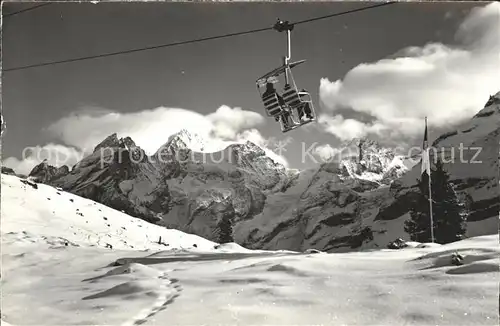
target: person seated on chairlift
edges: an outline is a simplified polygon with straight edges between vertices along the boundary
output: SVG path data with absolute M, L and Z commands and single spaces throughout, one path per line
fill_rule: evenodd
M 305 102 L 304 105 L 299 108 L 299 118 L 303 118 L 301 117 L 305 114 L 307 119 L 311 120 L 313 119 L 312 112 L 311 107 L 310 109 L 310 104 L 309 102 Z M 301 93 L 306 93 L 308 92 L 304 89 L 302 89 L 299 93 L 301 97 L 305 96 L 305 94 L 300 94 Z
M 286 104 L 282 96 L 279 95 L 274 87 L 273 83 L 267 81 L 266 86 L 266 90 L 261 97 L 265 98 L 270 95 L 275 94 L 276 94 L 278 101 L 278 102 L 281 107 L 283 111 L 282 112 L 281 119 L 283 119 L 283 122 L 285 129 L 288 129 L 290 125 L 290 118 L 291 113 L 287 110 Z M 280 120 L 280 116 L 276 116 L 274 120 L 279 121 Z
M 273 84 L 274 83 L 268 82 L 266 84 L 266 89 L 262 96 L 264 98 L 265 98 L 270 95 L 274 93 L 276 93 L 276 91 Z
M 275 93 L 281 106 L 283 106 L 285 103 L 286 102 L 282 99 L 284 98 L 280 96 L 274 87 L 273 83 L 269 82 L 267 82 L 266 85 L 266 90 L 262 96 L 263 98 Z
M 285 105 L 285 102 L 283 98 L 279 95 L 274 87 L 273 83 L 269 82 L 267 82 L 266 85 L 266 90 L 263 94 L 262 97 L 264 98 L 270 95 L 275 94 L 276 94 L 279 104 L 283 109 Z

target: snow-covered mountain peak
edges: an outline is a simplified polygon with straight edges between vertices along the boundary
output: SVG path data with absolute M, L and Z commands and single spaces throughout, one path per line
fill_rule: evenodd
M 158 151 L 165 149 L 167 149 L 176 151 L 180 149 L 187 149 L 191 150 L 195 152 L 204 152 L 206 147 L 206 143 L 204 139 L 199 135 L 191 132 L 185 129 L 181 129 L 181 130 L 173 134 L 169 137 L 167 141 Z
M 374 140 L 367 138 L 353 138 L 352 140 L 345 142 L 341 144 L 341 158 L 344 159 L 352 158 L 361 161 L 366 157 L 372 155 L 381 155 L 386 156 L 390 159 L 394 158 L 395 154 L 392 149 L 383 147 L 381 144 Z
M 342 144 L 341 150 L 338 155 L 339 163 L 339 167 L 341 171 L 341 177 L 358 179 L 375 182 L 387 183 L 396 178 L 398 178 L 408 170 L 403 163 L 403 158 L 395 154 L 392 149 L 383 147 L 376 141 L 366 138 L 355 138 Z

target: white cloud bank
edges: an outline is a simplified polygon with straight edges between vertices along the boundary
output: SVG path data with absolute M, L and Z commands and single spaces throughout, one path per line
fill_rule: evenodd
M 382 132 L 388 130 L 386 126 L 379 122 L 371 124 L 367 124 L 359 121 L 355 119 L 346 119 L 341 115 L 336 115 L 332 117 L 327 115 L 321 115 L 318 120 L 319 123 L 322 124 L 325 130 L 326 131 L 334 135 L 343 141 L 350 140 L 354 138 L 361 138 L 371 133 L 378 134 Z
M 264 117 L 258 113 L 237 108 L 233 108 L 223 105 L 211 114 L 203 115 L 186 109 L 161 107 L 154 109 L 131 113 L 120 113 L 103 110 L 90 112 L 82 111 L 68 115 L 44 129 L 59 139 L 65 144 L 74 148 L 61 145 L 50 144 L 34 148 L 35 155 L 23 155 L 22 161 L 12 157 L 4 160 L 4 165 L 13 168 L 16 172 L 28 174 L 35 165 L 48 158 L 49 164 L 59 166 L 65 164 L 70 166 L 74 164 L 86 154 L 93 152 L 95 146 L 111 134 L 116 133 L 119 138 L 129 136 L 149 154 L 153 154 L 167 141 L 168 137 L 184 129 L 207 140 L 207 151 L 217 151 L 235 142 L 243 142 L 250 140 L 263 148 L 269 143 L 255 127 L 265 122 Z M 274 160 L 287 166 L 288 164 L 285 158 L 272 152 L 268 149 L 264 148 Z M 64 161 L 60 157 L 70 157 Z
M 123 113 L 109 112 L 101 114 L 72 114 L 63 118 L 49 126 L 47 130 L 58 137 L 65 143 L 76 147 L 85 152 L 92 152 L 94 147 L 101 141 L 112 133 L 117 133 L 118 137 L 130 137 L 149 154 L 156 152 L 167 140 L 169 136 L 183 129 L 207 139 L 217 140 L 232 140 L 241 132 L 246 129 L 252 128 L 264 122 L 264 117 L 257 113 L 227 106 L 221 106 L 217 111 L 208 115 L 204 115 L 188 110 L 177 108 L 169 108 L 163 107 L 131 113 Z
M 386 137 L 413 136 L 422 134 L 423 119 L 426 115 L 430 126 L 443 127 L 455 124 L 469 118 L 479 111 L 488 99 L 489 95 L 497 93 L 500 89 L 500 3 L 496 2 L 479 8 L 473 9 L 459 27 L 455 36 L 457 45 L 447 45 L 439 43 L 430 43 L 422 47 L 409 47 L 399 52 L 396 58 L 385 59 L 372 63 L 363 63 L 350 70 L 343 79 L 332 82 L 326 78 L 320 80 L 320 98 L 326 108 L 331 113 L 322 115 L 319 121 L 327 131 L 344 140 L 371 135 Z M 352 119 L 346 119 L 335 111 L 346 108 L 371 116 L 374 122 L 368 123 Z
M 208 120 L 212 123 L 212 135 L 217 138 L 228 139 L 233 139 L 237 138 L 240 131 L 249 129 L 261 124 L 264 122 L 264 118 L 261 114 L 251 111 L 246 111 L 239 108 L 235 108 L 231 109 L 230 107 L 223 105 L 217 109 L 217 111 L 207 116 Z

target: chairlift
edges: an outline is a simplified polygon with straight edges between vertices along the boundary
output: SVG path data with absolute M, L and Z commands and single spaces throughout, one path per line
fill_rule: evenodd
M 282 132 L 284 133 L 314 121 L 316 121 L 316 116 L 310 93 L 303 89 L 298 89 L 292 73 L 293 68 L 305 62 L 307 60 L 301 60 L 290 63 L 291 55 L 291 32 L 294 26 L 287 21 L 283 22 L 279 18 L 273 28 L 279 32 L 287 31 L 287 54 L 283 59 L 283 65 L 267 73 L 256 81 L 257 88 L 263 102 L 267 116 L 274 117 L 275 120 L 280 123 Z M 284 84 L 281 96 L 276 89 L 275 84 L 280 84 L 280 77 L 284 77 Z

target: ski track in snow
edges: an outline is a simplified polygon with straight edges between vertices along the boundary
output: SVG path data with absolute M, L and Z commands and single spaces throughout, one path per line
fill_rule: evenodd
M 163 281 L 160 286 L 159 290 L 159 294 L 157 299 L 151 306 L 140 311 L 135 317 L 128 321 L 122 324 L 121 326 L 129 326 L 142 325 L 159 312 L 165 310 L 169 304 L 173 303 L 176 298 L 179 297 L 182 290 L 182 287 L 178 284 L 178 280 L 174 278 L 170 279 L 166 271 L 161 276 L 157 277 Z M 171 291 L 172 288 L 176 291 Z

